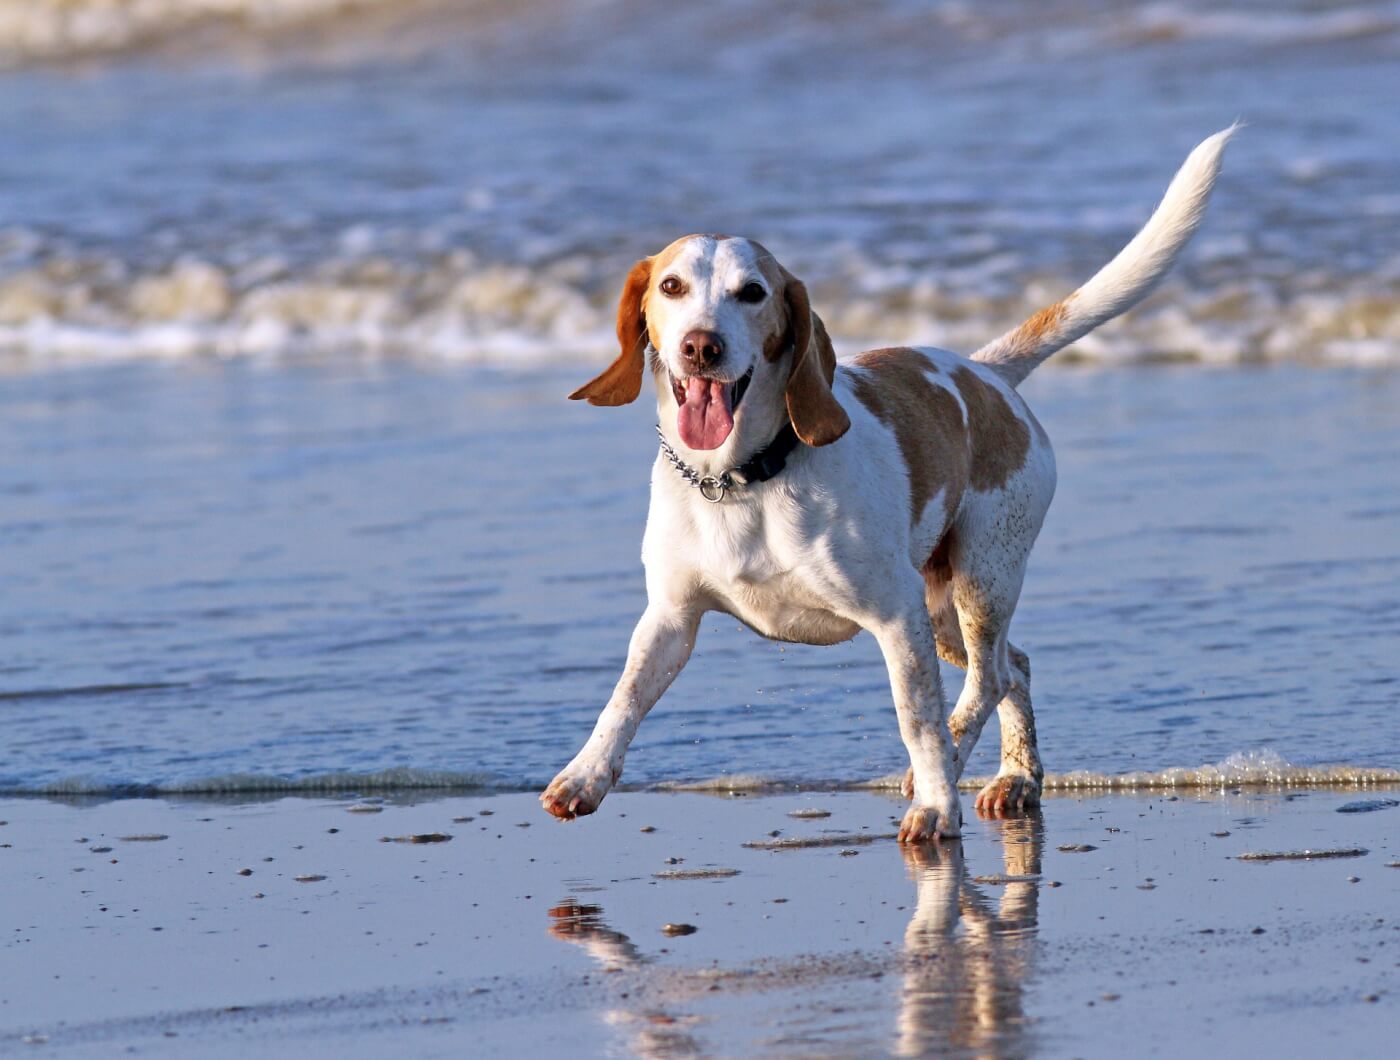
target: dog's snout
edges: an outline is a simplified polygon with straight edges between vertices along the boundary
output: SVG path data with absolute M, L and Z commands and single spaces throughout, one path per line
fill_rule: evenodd
M 681 354 L 687 365 L 693 369 L 711 367 L 718 363 L 723 355 L 723 341 L 716 332 L 705 330 L 693 330 L 684 337 L 681 344 Z

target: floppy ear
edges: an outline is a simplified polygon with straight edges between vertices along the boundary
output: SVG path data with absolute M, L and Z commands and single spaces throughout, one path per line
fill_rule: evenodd
M 850 427 L 849 417 L 830 391 L 836 368 L 835 354 L 822 322 L 811 310 L 806 287 L 784 270 L 784 292 L 793 347 L 792 362 L 785 392 L 787 409 L 795 431 L 803 442 L 812 446 L 824 446 L 839 439 Z
M 645 366 L 645 353 L 647 333 L 642 303 L 651 278 L 652 260 L 648 258 L 639 261 L 633 266 L 624 284 L 618 308 L 616 329 L 620 347 L 620 354 L 605 371 L 569 395 L 571 400 L 585 399 L 592 405 L 615 406 L 633 402 L 640 393 Z

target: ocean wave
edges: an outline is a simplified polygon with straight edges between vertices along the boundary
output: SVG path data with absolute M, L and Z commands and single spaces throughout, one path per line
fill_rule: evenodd
M 461 0 L 0 0 L 0 66 L 93 60 L 159 49 L 188 41 L 205 53 L 215 49 L 230 53 L 255 45 L 259 60 L 271 53 L 293 61 L 329 52 L 340 57 L 370 56 L 388 50 L 406 61 L 444 50 L 481 25 L 517 23 L 527 29 L 565 24 L 581 45 L 605 52 L 622 26 L 643 37 L 656 22 L 650 9 L 635 0 L 607 0 L 589 5 L 591 18 L 578 19 L 569 4 L 519 2 L 510 6 Z M 1294 5 L 1292 10 L 1180 0 L 1134 5 L 1106 12 L 1101 5 L 1073 0 L 1045 4 L 975 5 L 959 2 L 914 5 L 894 0 L 846 12 L 836 7 L 812 18 L 798 3 L 757 6 L 733 0 L 709 4 L 678 21 L 687 33 L 725 44 L 731 61 L 771 61 L 779 55 L 823 50 L 850 41 L 894 55 L 937 49 L 948 42 L 986 50 L 1001 44 L 1015 53 L 1094 54 L 1106 47 L 1153 47 L 1181 42 L 1218 41 L 1278 46 L 1392 37 L 1400 32 L 1400 4 L 1361 3 L 1339 6 Z M 664 43 L 672 40 L 663 29 L 653 29 Z
M 1047 774 L 1043 783 L 1046 792 L 1123 792 L 1169 790 L 1225 790 L 1235 788 L 1295 787 L 1353 788 L 1400 785 L 1400 769 L 1346 764 L 1296 765 L 1271 750 L 1253 750 L 1234 753 L 1221 762 L 1151 771 L 1116 773 L 1081 771 Z M 699 781 L 661 785 L 666 790 L 724 793 L 758 792 L 807 788 L 862 789 L 898 791 L 904 778 L 902 773 L 854 783 L 785 781 L 749 774 L 738 774 Z M 965 792 L 977 791 L 993 778 L 989 777 L 963 777 L 958 787 Z
M 234 27 L 265 35 L 371 8 L 392 6 L 398 0 L 0 0 L 0 65 L 11 66 L 30 61 L 70 60 L 123 52 L 210 27 Z
M 525 790 L 520 784 L 511 784 L 492 774 L 402 767 L 370 772 L 333 772 L 290 778 L 251 773 L 222 774 L 201 778 L 144 782 L 137 780 L 115 780 L 92 776 L 80 776 L 32 785 L 0 786 L 0 795 L 23 796 L 125 798 L 181 796 L 299 795 L 322 796 L 405 793 L 412 792 L 502 792 Z
M 145 268 L 119 257 L 43 249 L 0 273 L 0 355 L 37 361 L 325 356 L 396 357 L 504 363 L 600 359 L 613 346 L 613 279 L 622 265 L 572 254 L 532 264 L 492 261 L 465 250 L 422 257 L 347 255 L 296 265 L 272 257 L 231 264 L 193 256 Z M 1219 280 L 1173 278 L 1147 305 L 1078 342 L 1062 361 L 1077 359 L 1107 364 L 1168 360 L 1224 363 L 1286 361 L 1389 364 L 1400 362 L 1400 277 L 1383 273 L 1361 277 L 1300 275 Z M 940 269 L 935 280 L 921 270 L 852 252 L 813 268 L 807 283 L 840 351 L 905 342 L 969 351 L 1075 287 L 1079 278 L 1040 273 L 1018 285 L 1015 260 L 1001 261 L 990 278 L 985 265 Z M 9 232 L 5 246 L 25 242 Z
M 335 771 L 299 777 L 281 777 L 250 773 L 224 774 L 201 778 L 144 782 L 83 776 L 31 785 L 0 785 L 0 796 L 127 798 L 131 797 L 300 795 L 311 796 L 356 796 L 424 792 L 489 794 L 533 791 L 543 787 L 544 780 L 523 781 L 485 772 L 400 768 L 370 772 Z M 1271 750 L 1254 750 L 1235 753 L 1220 762 L 1159 770 L 1118 773 L 1075 771 L 1045 776 L 1046 792 L 1218 791 L 1231 789 L 1299 787 L 1344 788 L 1390 787 L 1400 785 L 1400 769 L 1350 764 L 1295 765 Z M 898 791 L 903 774 L 854 781 L 816 777 L 795 779 L 754 774 L 728 774 L 705 779 L 621 786 L 620 790 L 725 794 L 755 794 L 812 790 L 847 791 Z M 958 787 L 964 791 L 978 791 L 991 777 L 963 778 Z
M 1400 5 L 1393 3 L 1374 3 L 1301 9 L 1293 11 L 1212 5 L 1200 9 L 1184 3 L 1150 3 L 1125 9 L 1120 15 L 1100 21 L 1100 32 L 1111 44 L 1142 46 L 1174 41 L 1231 41 L 1263 45 L 1295 45 L 1390 36 L 1400 32 Z

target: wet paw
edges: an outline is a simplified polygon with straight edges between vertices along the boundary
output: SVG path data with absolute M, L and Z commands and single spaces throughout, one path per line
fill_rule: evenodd
M 561 772 L 540 796 L 541 804 L 547 812 L 562 820 L 572 820 L 595 812 L 617 777 L 607 770 L 601 773 L 576 767 L 572 765 Z
M 911 806 L 903 818 L 898 835 L 898 842 L 903 843 L 921 843 L 947 838 L 956 838 L 960 833 L 960 814 L 955 805 L 951 812 L 941 812 L 933 806 Z
M 1034 777 L 1023 773 L 1005 773 L 998 775 L 979 792 L 975 804 L 978 814 L 983 816 L 998 817 L 1022 813 L 1040 803 L 1041 784 Z

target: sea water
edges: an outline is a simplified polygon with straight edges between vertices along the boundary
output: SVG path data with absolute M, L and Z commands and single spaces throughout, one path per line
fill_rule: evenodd
M 1400 338 L 1400 92 L 1400 6 L 1391 0 L 1320 5 L 1307 0 L 1172 0 L 1148 4 L 1029 0 L 991 5 L 891 0 L 855 5 L 729 0 L 685 6 L 623 1 L 151 0 L 142 4 L 4 0 L 0 16 L 0 356 L 26 363 L 78 358 L 331 355 L 506 362 L 597 359 L 608 348 L 617 285 L 631 262 L 689 231 L 721 231 L 760 238 L 809 286 L 832 334 L 849 343 L 922 342 L 970 350 L 1078 284 L 1133 234 L 1192 145 L 1238 118 L 1249 124 L 1231 148 L 1209 220 L 1160 296 L 1137 314 L 1077 344 L 1075 356 L 1099 360 L 1395 362 Z
M 597 409 L 564 400 L 580 371 L 342 362 L 327 365 L 129 364 L 9 376 L 0 391 L 0 717 L 4 716 L 0 792 L 89 792 L 543 786 L 582 744 L 621 670 L 632 626 L 646 602 L 639 552 L 655 445 L 650 408 Z M 1122 773 L 1130 784 L 1384 779 L 1400 761 L 1400 502 L 1400 375 L 1363 369 L 1156 367 L 1042 370 L 1024 388 L 1058 450 L 1060 489 L 1032 561 L 1011 636 L 1030 656 L 1042 755 L 1060 784 L 1096 785 Z M 706 617 L 691 662 L 639 731 L 623 780 L 642 785 L 863 784 L 901 772 L 906 764 L 879 649 L 869 634 L 832 648 L 773 644 L 721 615 Z M 969 772 L 995 771 L 997 730 L 991 723 Z M 949 696 L 960 689 L 960 672 L 947 669 Z

